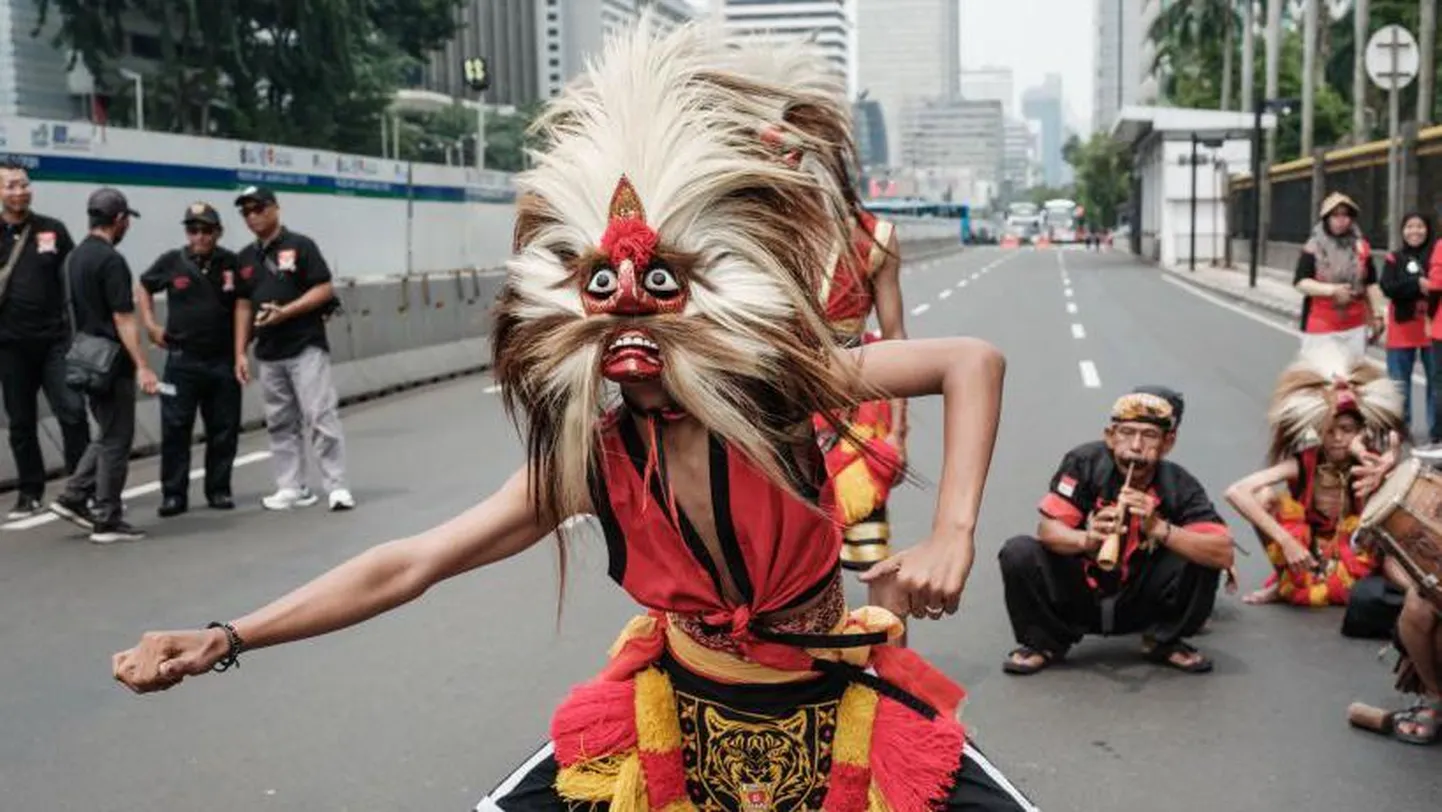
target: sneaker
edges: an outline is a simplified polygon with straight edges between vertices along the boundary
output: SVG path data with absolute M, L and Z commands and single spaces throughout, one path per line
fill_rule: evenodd
M 98 544 L 107 544 L 124 541 L 139 541 L 147 537 L 145 533 L 131 526 L 123 520 L 114 520 L 116 521 L 96 525 L 90 536 L 90 542 Z
M 318 497 L 308 488 L 295 489 L 281 488 L 276 492 L 262 499 L 262 504 L 266 509 L 278 511 L 301 507 L 308 507 L 318 502 Z
M 95 524 L 95 520 L 90 506 L 86 500 L 79 500 L 62 496 L 58 498 L 48 506 L 50 512 L 67 521 L 87 531 L 93 531 Z
M 335 511 L 349 510 L 355 508 L 355 501 L 351 493 L 347 489 L 341 488 L 330 492 L 329 497 L 329 504 L 330 510 Z
M 7 515 L 7 519 L 14 520 L 29 518 L 43 511 L 44 507 L 39 499 L 33 496 L 23 494 L 18 497 L 14 507 Z

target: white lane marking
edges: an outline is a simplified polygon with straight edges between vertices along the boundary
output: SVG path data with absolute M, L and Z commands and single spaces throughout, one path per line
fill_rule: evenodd
M 1167 272 L 1163 271 L 1163 280 L 1197 297 L 1268 327 L 1298 339 L 1304 334 L 1297 329 L 1286 326 L 1195 286 L 1174 278 Z M 1426 385 L 1426 378 L 1422 373 L 1414 372 L 1411 381 L 1417 385 Z M 1369 359 L 1379 363 L 1385 363 L 1369 355 Z
M 1066 305 L 1067 312 L 1070 314 L 1074 314 L 1077 313 L 1077 305 L 1073 302 L 1068 302 Z
M 974 272 L 971 276 L 971 280 L 975 280 L 980 277 L 980 272 Z
M 1074 322 L 1071 326 L 1072 334 L 1075 339 L 1080 339 L 1085 338 L 1085 333 L 1083 325 Z
M 502 388 L 500 385 L 490 385 L 485 388 L 484 392 L 488 394 L 492 394 L 499 393 Z
M 951 296 L 952 292 L 951 289 L 943 289 L 939 294 L 939 299 L 945 299 Z
M 964 288 L 968 284 L 968 280 L 962 280 L 957 283 L 956 288 L 959 289 Z
M 1064 296 L 1067 298 L 1071 298 L 1073 295 L 1073 290 L 1069 287 L 1064 290 Z
M 1079 363 L 1080 370 L 1084 385 L 1089 388 L 1099 388 L 1101 384 L 1098 372 L 1093 362 L 1089 360 L 1084 360 Z
M 23 519 L 12 521 L 0 526 L 4 530 L 24 530 L 40 526 L 60 519 L 54 514 L 46 512 Z M 122 500 L 127 500 L 159 491 L 161 487 L 159 480 L 125 489 L 121 495 Z M 240 467 L 271 458 L 271 452 L 267 450 L 253 452 L 235 457 L 233 467 Z M 204 468 L 194 468 L 189 473 L 189 480 L 194 481 L 204 477 Z
M 913 316 L 918 316 L 930 309 L 930 305 L 925 303 L 924 303 L 914 308 L 911 312 Z

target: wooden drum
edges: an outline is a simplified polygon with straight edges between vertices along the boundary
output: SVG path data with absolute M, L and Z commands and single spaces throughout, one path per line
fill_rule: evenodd
M 1395 469 L 1366 504 L 1360 518 L 1359 532 L 1368 533 L 1379 541 L 1387 554 L 1396 558 L 1417 583 L 1421 595 L 1427 598 L 1442 611 L 1442 473 L 1414 458 L 1410 458 Z

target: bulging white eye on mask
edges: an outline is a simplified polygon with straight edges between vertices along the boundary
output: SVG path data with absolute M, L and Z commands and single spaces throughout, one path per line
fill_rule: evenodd
M 644 285 L 650 293 L 663 296 L 679 292 L 680 288 L 678 281 L 669 269 L 658 265 L 647 270 L 644 277 Z
M 591 276 L 586 289 L 588 293 L 600 296 L 606 296 L 616 291 L 618 287 L 618 276 L 615 271 L 609 268 L 601 268 L 594 271 Z

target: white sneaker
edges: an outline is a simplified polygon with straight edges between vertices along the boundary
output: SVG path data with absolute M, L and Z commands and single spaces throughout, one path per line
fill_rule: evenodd
M 307 488 L 297 489 L 282 488 L 276 492 L 262 499 L 262 504 L 266 509 L 278 511 L 315 505 L 319 498 Z
M 341 488 L 330 492 L 329 497 L 329 506 L 332 511 L 349 510 L 355 508 L 355 501 L 351 493 L 347 489 Z

